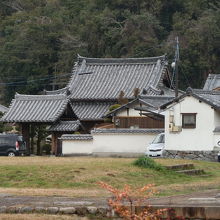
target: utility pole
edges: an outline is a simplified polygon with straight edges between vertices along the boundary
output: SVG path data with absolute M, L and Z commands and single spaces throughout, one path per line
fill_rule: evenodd
M 178 88 L 179 90 L 178 85 L 178 78 L 179 78 L 178 74 L 178 70 L 179 54 L 179 40 L 177 36 L 176 39 L 176 45 L 175 60 L 175 68 L 174 66 L 175 70 L 174 72 L 175 74 L 175 98 L 179 97 L 178 96 Z

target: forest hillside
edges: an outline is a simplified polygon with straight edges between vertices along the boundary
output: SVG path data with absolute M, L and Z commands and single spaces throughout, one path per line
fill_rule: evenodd
M 167 54 L 170 62 L 173 60 L 175 51 L 175 37 L 179 36 L 180 46 L 180 63 L 179 67 L 180 79 L 180 88 L 184 89 L 189 86 L 197 88 L 201 87 L 209 73 L 220 73 L 220 4 L 218 0 L 95 0 L 0 0 L 0 87 L 4 103 L 8 104 L 14 96 L 15 92 L 30 94 L 37 94 L 44 89 L 49 90 L 64 87 L 69 78 L 71 71 L 78 54 L 90 57 L 143 57 Z

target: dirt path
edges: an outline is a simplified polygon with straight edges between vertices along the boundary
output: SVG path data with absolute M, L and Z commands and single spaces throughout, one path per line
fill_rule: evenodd
M 1 193 L 0 196 L 0 206 L 16 206 L 49 207 L 67 207 L 88 206 L 103 207 L 107 207 L 107 199 L 105 198 L 92 197 L 88 198 L 82 197 L 73 197 L 41 196 L 19 196 L 11 194 L 7 194 Z M 153 198 L 148 201 L 150 205 L 158 205 L 173 206 L 171 205 L 180 206 L 209 206 L 220 206 L 220 190 L 210 190 L 208 191 L 198 192 L 185 195 L 181 195 L 165 197 Z

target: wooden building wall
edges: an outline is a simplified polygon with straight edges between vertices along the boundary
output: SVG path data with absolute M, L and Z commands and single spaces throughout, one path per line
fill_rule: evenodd
M 141 117 L 115 117 L 115 121 L 119 121 L 118 122 L 117 128 L 129 128 L 133 126 L 135 127 L 144 128 L 164 128 L 164 120 L 159 120 L 153 119 L 149 117 L 139 116 Z

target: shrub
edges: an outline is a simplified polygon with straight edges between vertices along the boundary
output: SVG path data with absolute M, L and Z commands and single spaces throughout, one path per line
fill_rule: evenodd
M 113 104 L 115 105 L 111 105 L 109 108 L 109 112 L 110 112 L 122 106 L 119 104 Z
M 110 118 L 105 118 L 104 121 L 106 123 L 112 123 L 112 119 Z
M 103 188 L 107 190 L 112 193 L 112 197 L 108 200 L 108 204 L 118 215 L 124 219 L 137 220 L 158 220 L 162 218 L 160 218 L 167 210 L 168 209 L 163 209 L 153 210 L 147 203 L 146 205 L 146 200 L 152 196 L 156 193 L 154 186 L 154 185 L 150 184 L 143 187 L 137 189 L 133 188 L 129 185 L 125 185 L 123 189 L 121 190 L 118 189 L 104 182 L 98 182 L 99 185 Z M 143 206 L 145 203 L 145 207 L 140 210 L 139 210 L 134 207 L 138 206 L 137 207 Z
M 148 157 L 143 156 L 143 157 L 138 158 L 135 162 L 134 160 L 134 165 L 145 168 L 153 169 L 159 171 L 163 171 L 166 169 L 163 166 L 157 163 L 152 159 Z

